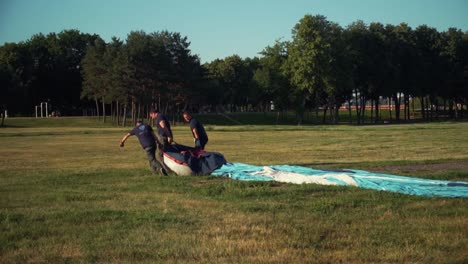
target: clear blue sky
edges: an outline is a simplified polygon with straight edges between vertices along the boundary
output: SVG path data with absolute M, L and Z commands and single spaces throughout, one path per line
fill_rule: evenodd
M 0 46 L 7 42 L 18 42 L 28 40 L 33 34 L 40 33 L 60 32 L 65 29 L 77 29 L 84 33 L 98 34 L 108 42 L 113 35 L 124 41 L 131 30 L 142 30 L 148 33 L 164 30 L 180 33 L 190 41 L 192 53 L 200 56 L 202 62 L 237 54 L 244 58 L 257 56 L 259 52 L 279 39 L 290 40 L 292 27 L 306 14 L 323 15 L 330 21 L 335 22 L 344 27 L 355 21 L 390 23 L 396 25 L 404 21 L 414 28 L 423 24 L 433 27 L 440 31 L 445 31 L 451 26 L 468 32 L 468 0 L 254 0 L 102 0 L 0 0 Z

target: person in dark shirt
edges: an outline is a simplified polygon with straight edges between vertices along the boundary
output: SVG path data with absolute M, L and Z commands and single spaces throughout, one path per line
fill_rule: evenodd
M 156 109 L 152 108 L 149 113 L 151 118 L 156 121 L 157 133 L 156 135 L 157 139 L 157 148 L 156 153 L 157 151 L 156 159 L 165 167 L 166 171 L 170 171 L 168 167 L 164 164 L 163 151 L 165 147 L 173 143 L 173 134 L 171 128 L 170 123 L 166 117 Z
M 171 128 L 170 123 L 166 117 L 156 109 L 151 109 L 150 112 L 150 117 L 156 121 L 157 130 L 158 134 L 157 133 L 158 140 L 163 146 L 163 147 L 172 143 L 173 141 L 173 134 Z
M 195 148 L 199 148 L 204 149 L 208 141 L 208 137 L 206 132 L 203 126 L 197 119 L 193 118 L 191 114 L 189 112 L 185 111 L 184 110 L 183 115 L 184 120 L 190 124 L 190 129 L 194 138 L 195 146 Z
M 120 147 L 124 147 L 126 141 L 129 137 L 133 135 L 137 137 L 142 147 L 146 152 L 149 162 L 150 169 L 155 173 L 161 173 L 167 175 L 168 168 L 155 156 L 155 152 L 157 147 L 156 142 L 157 138 L 151 126 L 143 123 L 143 120 L 138 120 L 134 128 L 128 133 L 124 136 L 120 142 Z

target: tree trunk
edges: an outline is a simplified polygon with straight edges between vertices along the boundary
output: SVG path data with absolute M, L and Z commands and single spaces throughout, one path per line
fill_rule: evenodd
M 404 105 L 404 120 L 407 120 L 407 115 L 408 111 L 407 106 L 406 96 L 407 96 L 405 93 L 403 101 Z
M 305 96 L 303 96 L 300 103 L 299 107 L 296 113 L 297 123 L 298 126 L 302 125 L 302 124 L 304 117 L 304 113 L 305 105 L 306 101 Z
M 409 109 L 408 107 L 407 96 L 405 92 L 403 99 L 404 107 L 404 120 L 408 120 Z
M 132 120 L 132 124 L 135 124 L 136 122 L 136 113 L 135 102 L 134 97 L 132 97 L 131 106 L 131 112 Z
M 106 117 L 105 104 L 104 97 L 102 97 L 102 109 L 103 123 L 107 122 L 106 121 Z
M 409 95 L 405 95 L 405 101 L 406 115 L 406 119 L 409 120 L 410 120 L 410 108 Z
M 352 107 L 351 100 L 348 100 L 348 106 L 349 120 L 349 124 L 352 124 Z
M 433 115 L 431 99 L 429 98 L 432 96 L 430 96 L 426 98 L 426 106 L 428 109 L 428 116 L 430 121 L 434 120 L 433 119 Z
M 110 112 L 111 122 L 112 124 L 115 120 L 114 114 L 115 112 L 114 108 L 114 104 L 111 100 L 110 107 Z
M 0 107 L 1 115 L 1 120 L 2 118 L 1 122 L 0 127 L 3 127 L 4 126 L 5 114 L 5 109 L 1 108 Z
M 464 103 L 462 100 L 460 103 L 460 106 L 458 114 L 459 114 L 459 118 L 462 119 L 464 118 Z
M 380 98 L 378 97 L 376 101 L 375 99 L 375 123 L 377 124 L 379 122 L 380 118 L 379 114 L 380 114 L 379 108 L 380 106 Z
M 166 102 L 164 109 L 164 112 L 162 113 L 167 114 L 168 113 L 169 107 L 169 102 Z M 235 111 L 234 104 L 232 106 L 234 111 Z
M 333 110 L 335 110 L 333 123 L 336 124 L 338 123 L 340 119 L 339 116 L 340 105 L 335 105 L 335 109 Z
M 126 126 L 126 122 L 127 110 L 127 104 L 125 104 L 124 107 L 123 111 L 123 115 L 122 119 L 123 117 L 122 126 L 124 127 Z
M 316 105 L 314 108 L 315 115 L 314 122 L 312 122 L 316 125 L 318 125 L 319 121 L 318 123 L 319 117 L 319 107 Z
M 140 120 L 141 114 L 141 105 L 142 104 L 138 103 L 137 112 L 136 120 Z
M 424 101 L 425 101 L 423 96 L 421 96 L 420 99 L 421 111 L 422 117 L 425 121 L 427 118 L 425 109 L 425 105 Z
M 356 111 L 357 123 L 359 126 L 361 119 L 360 121 L 361 113 L 361 102 L 358 102 L 358 92 L 356 88 L 355 93 L 356 105 L 355 103 Z
M 395 107 L 395 118 L 398 123 L 400 120 L 400 107 L 401 103 L 400 102 L 400 98 L 399 93 L 397 93 L 393 96 Z
M 120 107 L 119 102 L 120 101 L 116 100 L 116 125 L 118 126 L 120 123 Z
M 392 121 L 392 110 L 391 97 L 388 98 L 388 103 L 389 113 L 390 121 Z
M 361 107 L 360 112 L 361 116 L 357 118 L 359 119 L 357 120 L 361 120 L 357 123 L 361 124 L 365 124 L 365 118 L 366 102 L 366 98 L 365 96 L 361 96 L 360 103 L 360 109 Z
M 456 100 L 454 98 L 453 102 L 454 106 L 454 118 L 457 119 L 459 118 L 458 108 Z
M 330 99 L 328 103 L 330 119 L 330 124 L 334 124 L 335 122 L 335 111 L 334 111 L 336 103 L 336 98 L 334 96 L 330 96 Z
M 96 96 L 95 98 L 95 102 L 96 108 L 97 118 L 99 121 L 100 117 L 100 114 L 98 100 Z
M 328 106 L 325 106 L 324 109 L 323 113 L 322 122 L 324 125 L 326 122 L 326 116 L 328 108 Z

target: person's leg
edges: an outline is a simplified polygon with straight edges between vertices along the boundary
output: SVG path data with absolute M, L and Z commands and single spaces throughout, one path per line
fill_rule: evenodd
M 206 145 L 208 141 L 205 141 L 201 142 L 201 149 L 204 150 Z
M 154 147 L 147 147 L 145 149 L 149 163 L 150 168 L 154 173 L 158 173 L 162 172 L 164 175 L 164 173 L 165 172 L 161 171 L 162 167 L 156 159 L 156 155 L 155 154 L 156 148 Z
M 156 153 L 156 162 L 158 162 L 159 166 L 163 169 L 163 173 L 167 174 L 167 173 L 171 171 L 165 164 L 164 162 L 163 155 L 163 146 L 161 144 L 157 144 Z

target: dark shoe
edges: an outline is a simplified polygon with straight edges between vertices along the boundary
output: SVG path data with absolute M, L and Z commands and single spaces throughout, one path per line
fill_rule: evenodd
M 159 169 L 160 174 L 162 174 L 166 176 L 168 175 L 166 171 L 167 170 L 165 170 L 162 168 Z

